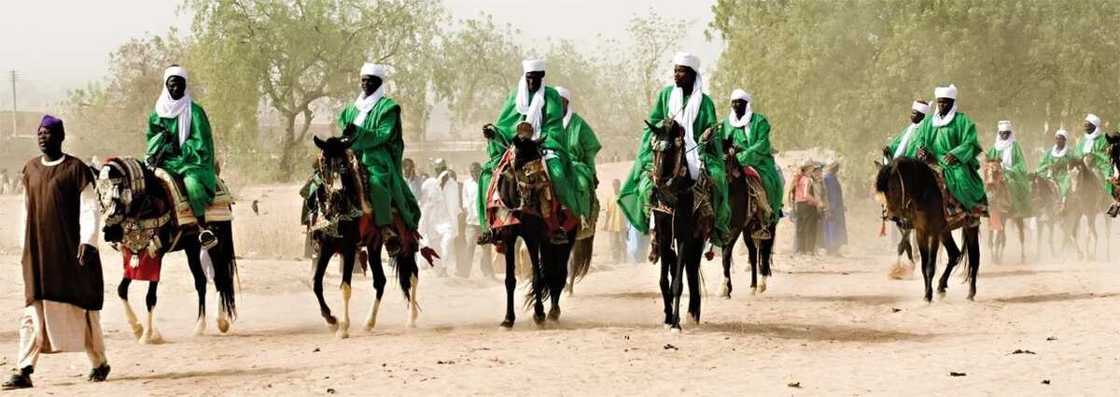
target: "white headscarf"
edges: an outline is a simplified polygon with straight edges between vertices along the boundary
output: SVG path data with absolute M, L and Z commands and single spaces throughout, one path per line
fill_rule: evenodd
M 571 101 L 571 92 L 567 89 L 560 86 L 555 87 L 555 88 L 560 96 L 565 99 L 569 102 L 567 107 L 566 112 L 563 118 L 563 126 L 566 130 L 569 124 L 573 113 Z
M 1060 136 L 1064 137 L 1067 141 L 1065 146 L 1059 149 L 1057 145 L 1053 145 L 1051 152 L 1051 157 L 1064 157 L 1068 151 L 1070 145 L 1068 141 L 1068 133 L 1065 129 L 1060 129 L 1056 132 L 1055 137 Z
M 946 98 L 954 100 L 953 106 L 943 118 L 939 111 L 934 113 L 932 124 L 936 127 L 941 127 L 946 125 L 954 119 L 958 108 L 958 104 L 956 100 L 958 91 L 955 85 L 950 84 L 948 87 L 935 87 L 935 98 Z
M 534 132 L 533 139 L 539 138 L 542 121 L 545 87 L 542 81 L 541 87 L 530 98 L 528 90 L 528 84 L 526 75 L 531 72 L 541 72 L 545 71 L 545 64 L 543 60 L 526 60 L 522 62 L 523 68 L 523 74 L 518 83 L 518 90 L 515 99 L 516 110 L 521 114 L 525 116 L 526 121 L 531 124 Z
M 160 118 L 178 118 L 178 127 L 179 145 L 182 145 L 190 135 L 191 130 L 192 110 L 192 102 L 189 87 L 185 88 L 183 96 L 177 100 L 172 98 L 166 86 L 166 82 L 170 77 L 177 76 L 187 80 L 187 73 L 185 69 L 179 66 L 171 66 L 164 71 L 163 78 L 164 85 L 160 96 L 158 98 L 154 110 Z
M 1006 131 L 1011 132 L 1011 122 L 1005 120 L 998 123 L 998 130 L 993 147 L 1001 152 L 1001 164 L 1004 169 L 1010 169 L 1013 164 L 1013 144 L 1015 140 L 1013 133 L 1006 139 L 1001 139 L 1000 132 Z
M 1088 114 L 1084 120 L 1093 124 L 1095 128 L 1093 132 L 1084 136 L 1084 140 L 1081 149 L 1083 153 L 1087 153 L 1091 151 L 1096 139 L 1100 137 L 1101 133 L 1100 125 L 1101 121 L 1099 117 L 1093 114 Z
M 897 158 L 902 156 L 906 151 L 911 139 L 919 124 L 917 123 L 911 123 L 903 134 L 898 146 L 893 154 L 892 158 Z M 915 100 L 912 104 L 912 109 L 923 114 L 928 114 L 930 107 L 929 105 Z
M 746 109 L 742 118 L 737 117 L 735 110 L 732 108 L 729 116 L 729 121 L 732 126 L 738 128 L 743 128 L 748 126 L 750 122 L 753 113 L 752 108 L 752 95 L 740 89 L 735 89 L 731 96 L 731 101 L 739 100 L 743 100 L 747 101 Z M 750 129 L 746 127 L 746 132 L 750 137 Z
M 384 96 L 385 79 L 387 74 L 385 66 L 378 64 L 366 63 L 361 67 L 360 76 L 374 76 L 382 79 L 382 84 L 371 94 L 367 96 L 364 91 L 360 92 L 358 97 L 354 100 L 354 105 L 357 109 L 358 113 L 352 124 L 360 127 L 363 125 L 369 113 Z
M 682 88 L 674 86 L 670 95 L 668 106 L 668 111 L 672 118 L 684 128 L 685 132 L 684 137 L 685 141 L 686 159 L 690 175 L 694 179 L 699 178 L 700 160 L 694 135 L 694 122 L 698 115 L 703 96 L 703 90 L 702 77 L 699 70 L 700 61 L 697 56 L 684 52 L 679 52 L 673 58 L 674 65 L 690 67 L 695 73 L 696 77 L 688 102 L 684 103 L 684 94 Z

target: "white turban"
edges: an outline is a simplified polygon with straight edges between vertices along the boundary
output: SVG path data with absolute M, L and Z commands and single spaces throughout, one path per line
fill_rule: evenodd
M 1015 139 L 1013 135 L 1009 135 L 1005 140 L 1000 134 L 1000 132 L 1011 132 L 1011 122 L 1006 120 L 998 121 L 998 130 L 993 147 L 1001 153 L 1001 163 L 1004 169 L 1011 169 L 1013 165 L 1013 157 L 1014 153 L 1013 146 Z
M 1058 129 L 1056 133 L 1055 132 L 1055 137 L 1061 136 L 1062 137 L 1068 139 L 1069 134 L 1068 133 L 1065 129 Z
M 545 61 L 540 59 L 527 59 L 522 62 L 523 69 L 523 73 L 538 72 L 545 72 Z
M 700 70 L 700 59 L 696 56 L 690 53 L 684 52 L 679 52 L 674 55 L 673 61 L 674 65 L 682 66 L 686 66 L 690 68 L 694 71 L 698 73 Z
M 1085 119 L 1085 121 L 1087 121 L 1098 127 L 1101 125 L 1101 119 L 1097 116 L 1094 114 L 1088 114 Z
M 360 75 L 365 76 L 375 76 L 384 79 L 387 75 L 387 70 L 385 65 L 369 63 L 365 63 L 361 68 Z
M 1060 150 L 1056 144 L 1053 146 L 1050 153 L 1052 157 L 1064 157 L 1068 150 L 1070 146 L 1068 143 L 1064 146 Z M 1059 136 L 1065 138 L 1068 142 L 1068 132 L 1064 129 L 1058 129 L 1055 134 L 1055 138 Z
M 912 110 L 918 111 L 919 112 L 923 114 L 928 114 L 930 109 L 930 105 L 926 103 L 915 101 L 912 105 Z
M 185 88 L 183 97 L 177 99 L 173 99 L 166 87 L 166 83 L 169 78 L 175 76 L 180 77 L 187 81 L 187 73 L 185 69 L 179 66 L 171 66 L 165 70 L 164 74 L 163 87 L 161 94 L 158 98 L 154 110 L 160 118 L 177 118 L 178 122 L 177 129 L 179 141 L 179 146 L 183 144 L 189 136 L 191 131 L 192 111 L 192 100 L 189 88 Z
M 1012 131 L 1012 125 L 1011 121 L 1007 120 L 1001 120 L 1003 121 L 999 121 L 997 125 L 998 127 L 997 131 L 1002 132 L 1006 131 L 1008 132 Z
M 958 105 L 956 100 L 958 91 L 956 86 L 952 84 L 946 87 L 935 87 L 935 98 L 946 98 L 954 100 L 952 107 L 943 117 L 940 112 L 936 112 L 931 123 L 936 127 L 941 127 L 946 125 L 954 120 Z
M 752 102 L 752 98 L 751 94 L 741 89 L 735 89 L 731 95 L 731 101 L 738 100 L 744 100 L 748 102 Z
M 563 87 L 559 86 L 555 87 L 555 88 L 558 93 L 561 97 L 570 101 L 571 101 L 571 92 L 567 89 Z
M 958 91 L 956 85 L 951 84 L 946 87 L 939 87 L 941 86 L 935 88 L 935 98 L 943 98 L 956 99 Z

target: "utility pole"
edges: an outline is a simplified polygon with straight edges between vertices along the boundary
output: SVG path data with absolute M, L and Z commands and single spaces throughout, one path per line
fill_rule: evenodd
M 12 124 L 11 136 L 14 137 L 18 134 L 17 101 L 16 84 L 18 79 L 18 75 L 16 70 L 11 70 L 10 73 L 11 88 L 12 102 L 11 110 Z

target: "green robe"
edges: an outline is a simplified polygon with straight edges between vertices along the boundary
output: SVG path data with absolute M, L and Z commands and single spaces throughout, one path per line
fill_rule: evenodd
M 653 154 L 651 144 L 652 133 L 647 126 L 642 133 L 636 158 L 628 177 L 621 189 L 617 202 L 630 223 L 642 233 L 649 233 L 650 208 L 649 203 L 653 186 L 651 178 Z M 715 137 L 705 146 L 699 148 L 701 160 L 713 184 L 712 199 L 715 215 L 715 219 L 711 241 L 714 245 L 723 247 L 730 219 L 730 209 L 727 198 L 727 181 L 722 156 L 721 139 Z M 714 105 L 709 96 L 704 95 L 698 114 L 693 124 L 694 137 L 698 143 L 703 132 L 708 128 L 719 128 Z M 666 86 L 658 95 L 657 103 L 649 114 L 648 121 L 656 125 L 660 123 L 673 111 L 667 108 L 673 86 Z M 682 102 L 687 103 L 688 97 Z
M 1010 148 L 1005 150 L 1012 150 L 1012 165 L 1010 169 L 1004 168 L 1004 180 L 1008 188 L 1011 206 L 1009 214 L 1012 217 L 1029 217 L 1031 212 L 1031 201 L 1030 180 L 1025 160 L 1018 142 L 1013 142 Z M 1002 152 L 993 146 L 987 151 L 986 158 L 990 161 L 1002 161 Z
M 746 133 L 746 128 L 732 126 L 730 119 L 725 119 L 722 124 L 722 131 L 721 136 L 724 141 L 730 141 L 736 151 L 736 159 L 740 165 L 753 167 L 759 174 L 763 187 L 766 191 L 772 213 L 771 222 L 777 222 L 780 216 L 783 202 L 783 183 L 774 159 L 770 137 L 770 125 L 766 117 L 759 113 L 753 113 L 749 125 L 750 133 Z
M 421 214 L 418 204 L 402 175 L 402 162 L 404 145 L 400 115 L 400 106 L 389 97 L 382 97 L 370 111 L 361 126 L 355 126 L 351 149 L 359 159 L 368 173 L 368 194 L 376 226 L 383 226 L 392 223 L 394 209 L 399 213 L 405 226 L 411 230 L 415 230 Z M 348 125 L 352 125 L 359 113 L 357 107 L 352 103 L 346 106 L 338 116 L 337 124 L 341 131 L 345 131 Z
M 1052 150 L 1045 153 L 1036 171 L 1037 174 L 1054 182 L 1058 187 L 1059 198 L 1064 201 L 1069 191 L 1071 184 L 1068 167 L 1070 161 L 1075 151 L 1067 146 L 1067 150 L 1061 157 L 1057 157 L 1052 154 Z
M 207 205 L 213 200 L 216 191 L 217 179 L 214 158 L 214 148 L 211 128 L 206 113 L 198 103 L 191 102 L 191 132 L 182 145 L 178 145 L 178 118 L 162 118 L 155 112 L 150 113 L 148 121 L 146 157 L 150 158 L 163 150 L 167 151 L 158 167 L 183 180 L 191 210 L 195 217 L 202 219 Z M 169 134 L 158 133 L 158 126 L 167 131 Z
M 552 87 L 544 86 L 545 92 L 540 135 L 543 139 L 542 149 L 552 150 L 553 156 L 546 156 L 546 164 L 553 189 L 561 204 L 577 216 L 585 216 L 588 211 L 579 198 L 572 179 L 572 166 L 568 151 L 567 139 L 562 120 L 564 116 L 560 94 Z M 516 134 L 516 126 L 526 118 L 516 110 L 516 89 L 507 98 L 497 119 L 494 123 L 498 133 L 488 142 L 487 149 L 489 160 L 484 164 L 478 181 L 479 191 L 477 202 L 480 216 L 485 216 L 487 196 L 493 173 Z M 482 220 L 481 227 L 488 231 L 488 222 Z
M 1084 134 L 1080 137 L 1076 146 L 1075 146 L 1078 157 L 1087 159 L 1087 164 L 1097 175 L 1105 187 L 1105 191 L 1111 195 L 1113 190 L 1112 184 L 1108 182 L 1112 175 L 1112 166 L 1108 152 L 1108 143 L 1104 132 L 1102 131 L 1098 137 L 1093 142 L 1090 148 L 1087 151 L 1084 145 L 1086 139 Z
M 596 169 L 596 157 L 602 146 L 593 130 L 579 114 L 573 112 L 566 130 L 567 145 L 571 160 L 572 176 L 575 183 L 574 188 L 583 208 L 591 209 L 598 181 Z
M 918 128 L 916 139 L 917 148 L 924 148 L 935 158 L 943 173 L 948 190 L 966 210 L 971 210 L 978 205 L 987 205 L 987 200 L 982 180 L 978 172 L 979 164 L 977 157 L 982 151 L 977 136 L 975 124 L 962 112 L 957 112 L 953 120 L 944 126 L 937 127 L 932 124 L 935 117 L 927 117 Z M 943 157 L 950 153 L 959 161 L 953 165 L 948 164 Z
M 906 149 L 900 155 L 901 157 L 910 158 L 915 158 L 917 155 L 918 145 L 915 141 L 918 134 L 917 127 L 915 127 L 915 131 L 911 134 L 910 140 L 908 141 Z M 890 140 L 887 147 L 892 154 L 893 155 L 901 144 L 902 140 L 910 126 L 903 128 L 901 132 Z

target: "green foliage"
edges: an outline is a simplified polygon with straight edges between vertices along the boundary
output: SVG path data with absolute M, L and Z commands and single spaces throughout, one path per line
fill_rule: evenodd
M 1106 55 L 1118 52 L 1115 23 L 1120 15 L 1120 2 L 1105 0 L 1050 2 L 1027 0 L 930 0 L 908 1 L 884 0 L 738 0 L 720 0 L 713 8 L 715 15 L 708 34 L 717 34 L 727 42 L 713 85 L 713 97 L 725 98 L 732 89 L 741 87 L 754 93 L 754 108 L 766 113 L 775 127 L 774 140 L 783 150 L 817 146 L 833 148 L 855 161 L 855 173 L 864 175 L 888 137 L 907 125 L 910 102 L 920 97 L 931 101 L 934 86 L 950 82 L 958 85 L 960 109 L 976 121 L 984 144 L 993 140 L 997 120 L 1013 120 L 1025 152 L 1052 143 L 1052 132 L 1060 125 L 1079 131 L 1084 113 L 1113 114 L 1120 110 L 1120 101 L 1114 94 L 1120 87 L 1120 69 Z
M 525 51 L 514 39 L 520 32 L 507 25 L 497 25 L 491 15 L 484 14 L 477 18 L 458 21 L 457 29 L 446 33 L 439 50 L 442 60 L 439 67 L 434 70 L 433 85 L 437 99 L 446 102 L 451 113 L 453 129 L 477 131 L 481 125 L 493 121 L 500 110 L 502 103 L 516 85 L 511 85 L 521 71 L 520 61 L 525 57 Z

